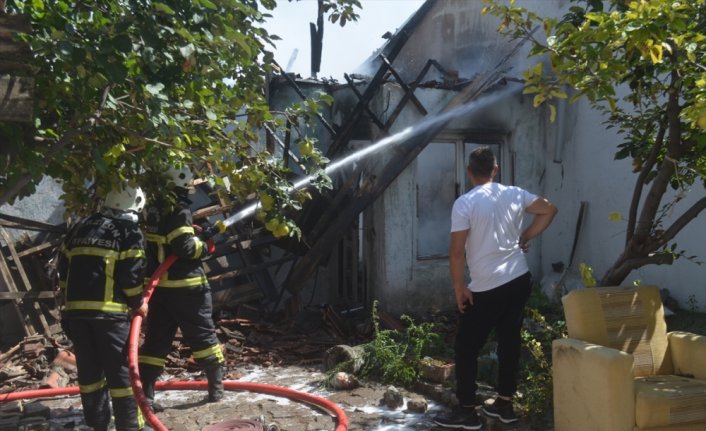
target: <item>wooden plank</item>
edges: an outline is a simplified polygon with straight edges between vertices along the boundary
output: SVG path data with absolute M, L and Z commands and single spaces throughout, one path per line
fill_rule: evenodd
M 225 213 L 231 210 L 232 208 L 231 206 L 214 205 L 206 207 L 193 212 L 192 218 L 195 220 L 199 220 L 207 217 L 219 214 Z
M 59 245 L 62 241 L 62 238 L 57 238 L 52 240 L 38 245 L 21 251 L 17 253 L 19 258 L 31 255 L 45 250 Z
M 30 77 L 1 76 L 0 79 L 0 121 L 32 122 L 34 117 L 33 89 L 34 85 L 34 79 Z
M 32 28 L 29 16 L 25 15 L 12 15 L 4 14 L 0 13 L 0 32 L 31 33 Z
M 54 232 L 63 234 L 67 232 L 66 222 L 60 225 L 54 225 L 11 215 L 0 213 L 0 220 L 6 220 L 15 223 L 14 228 L 29 230 L 34 230 Z
M 6 243 L 6 245 L 10 251 L 12 257 L 25 289 L 28 292 L 32 290 L 32 287 L 19 257 L 14 246 L 12 239 L 5 229 L 0 226 L 0 235 Z M 34 302 L 33 307 L 37 313 L 37 317 L 46 333 L 50 334 L 50 329 L 42 310 L 38 303 Z
M 38 291 L 22 292 L 16 291 L 18 292 L 0 292 L 0 300 L 24 300 L 47 299 L 53 299 L 57 297 L 60 293 L 53 291 Z
M 248 265 L 241 269 L 237 269 L 208 277 L 209 282 L 218 282 L 223 280 L 253 273 L 264 270 L 268 268 L 294 259 L 294 256 L 289 255 L 278 259 L 276 259 L 255 265 Z
M 18 292 L 17 288 L 15 284 L 9 267 L 2 252 L 0 252 L 0 274 L 9 292 Z M 18 319 L 22 323 L 26 336 L 30 336 L 37 333 L 28 315 L 24 314 L 21 309 L 18 301 L 13 301 L 13 306 L 16 312 Z
M 23 76 L 29 75 L 33 72 L 32 66 L 28 64 L 15 61 L 5 60 L 0 60 L 0 74 L 10 74 L 14 75 Z
M 7 60 L 30 59 L 31 57 L 31 50 L 30 46 L 26 42 L 22 42 L 11 40 L 0 40 L 0 58 L 7 59 Z

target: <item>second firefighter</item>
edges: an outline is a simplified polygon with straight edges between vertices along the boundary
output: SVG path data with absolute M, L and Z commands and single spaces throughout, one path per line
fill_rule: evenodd
M 179 327 L 184 340 L 192 350 L 193 358 L 204 371 L 208 381 L 208 402 L 218 402 L 223 396 L 222 368 L 224 357 L 216 335 L 212 315 L 212 297 L 201 259 L 213 252 L 212 244 L 197 237 L 192 223 L 191 202 L 188 198 L 189 189 L 192 185 L 193 175 L 188 168 L 169 169 L 168 176 L 176 193 L 176 203 L 160 199 L 146 211 L 147 273 L 151 275 L 168 256 L 175 254 L 178 258 L 159 280 L 150 301 L 150 313 L 146 322 L 145 339 L 139 354 L 139 369 L 145 394 L 156 412 L 162 409 L 154 403 L 154 386 L 165 365 L 167 356 L 171 351 L 172 341 Z

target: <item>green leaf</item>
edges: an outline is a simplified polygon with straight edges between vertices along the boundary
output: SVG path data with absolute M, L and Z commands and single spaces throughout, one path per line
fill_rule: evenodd
M 190 43 L 190 44 L 180 47 L 179 50 L 182 57 L 187 58 L 191 56 L 196 50 L 195 46 L 194 45 Z
M 209 9 L 214 10 L 218 10 L 218 6 L 209 0 L 199 0 L 199 3 L 203 6 Z
M 131 52 L 133 48 L 132 44 L 132 40 L 130 38 L 127 34 L 121 34 L 112 39 L 112 43 L 118 51 L 125 53 Z
M 165 4 L 160 2 L 155 2 L 154 1 L 153 6 L 158 12 L 166 13 L 164 14 L 171 15 L 175 15 L 175 11 L 171 8 Z
M 107 63 L 105 66 L 105 70 L 109 78 L 112 82 L 120 84 L 126 79 L 127 75 L 127 68 L 121 63 L 116 63 Z
M 70 42 L 66 41 L 59 41 L 57 44 L 57 50 L 58 50 L 60 54 L 67 57 L 72 56 L 73 50 L 73 46 Z
M 145 89 L 151 94 L 156 95 L 160 93 L 165 87 L 164 84 L 160 83 L 155 83 L 157 84 L 149 84 L 145 85 Z

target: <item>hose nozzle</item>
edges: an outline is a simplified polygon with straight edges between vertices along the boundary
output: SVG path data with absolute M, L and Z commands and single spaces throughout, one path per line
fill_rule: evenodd
M 224 222 L 223 220 L 217 220 L 215 224 L 213 225 L 217 228 L 218 232 L 218 233 L 223 234 L 227 230 L 227 226 Z
M 205 240 L 209 239 L 217 234 L 222 234 L 226 232 L 227 226 L 222 220 L 218 220 L 212 225 L 207 227 L 201 232 L 200 237 Z

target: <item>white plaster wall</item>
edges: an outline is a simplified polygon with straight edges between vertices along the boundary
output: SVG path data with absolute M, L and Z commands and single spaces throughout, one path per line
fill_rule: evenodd
M 63 193 L 60 183 L 52 178 L 45 176 L 36 187 L 35 192 L 31 195 L 15 201 L 12 205 L 6 204 L 0 206 L 0 213 L 49 224 L 59 224 L 63 223 L 64 208 L 63 203 L 60 197 Z M 28 231 L 13 229 L 7 229 L 11 237 L 16 241 L 24 234 L 28 235 L 32 239 L 38 234 L 34 231 Z
M 608 130 L 600 123 L 604 120 L 600 113 L 591 109 L 584 100 L 571 107 L 576 110 L 577 120 L 564 147 L 561 163 L 548 163 L 547 180 L 548 193 L 553 194 L 562 213 L 571 212 L 570 217 L 559 217 L 556 228 L 562 236 L 551 236 L 544 242 L 543 253 L 550 262 L 559 261 L 567 262 L 579 207 L 581 200 L 589 204 L 582 232 L 578 242 L 575 259 L 576 269 L 581 261 L 592 267 L 596 279 L 600 279 L 618 257 L 624 247 L 626 227 L 626 221 L 613 222 L 609 220 L 609 213 L 616 212 L 627 215 L 636 178 L 632 171 L 630 160 L 615 160 L 614 156 L 617 145 L 623 140 L 612 129 Z M 681 258 L 672 265 L 650 265 L 632 272 L 622 284 L 630 284 L 637 280 L 645 284 L 654 284 L 667 289 L 682 307 L 688 308 L 691 296 L 699 309 L 706 309 L 706 267 Z M 685 250 L 687 255 L 696 255 L 699 261 L 706 261 L 706 214 L 702 214 L 688 225 L 676 238 L 679 250 Z M 687 199 L 678 205 L 673 215 L 677 216 L 704 194 L 703 186 L 697 184 Z M 578 280 L 578 273 L 575 269 L 570 275 Z M 674 217 L 666 219 L 667 225 Z

